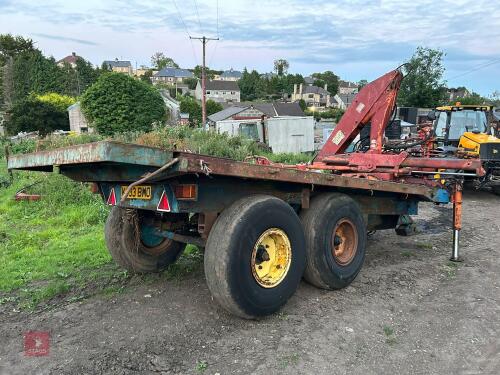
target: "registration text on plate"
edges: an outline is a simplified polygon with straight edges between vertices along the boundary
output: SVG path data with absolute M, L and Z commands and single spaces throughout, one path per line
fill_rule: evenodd
M 152 187 L 148 185 L 138 185 L 133 187 L 132 188 L 127 197 L 127 199 L 137 199 L 150 200 L 152 196 Z M 128 186 L 122 184 L 121 189 L 121 196 L 123 196 Z

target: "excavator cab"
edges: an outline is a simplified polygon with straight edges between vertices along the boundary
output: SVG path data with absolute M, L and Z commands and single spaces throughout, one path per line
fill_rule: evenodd
M 431 114 L 430 119 L 434 120 L 434 128 L 438 149 L 448 155 L 457 156 L 463 158 L 479 158 L 487 171 L 487 184 L 492 186 L 493 190 L 498 190 L 500 182 L 500 139 L 494 136 L 494 133 L 489 125 L 490 118 L 494 112 L 492 106 L 476 105 L 463 105 L 456 103 L 455 105 L 439 107 Z

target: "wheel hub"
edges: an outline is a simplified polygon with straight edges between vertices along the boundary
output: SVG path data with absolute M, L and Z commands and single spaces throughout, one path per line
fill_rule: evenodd
M 257 241 L 252 252 L 251 263 L 252 274 L 259 285 L 265 288 L 271 288 L 275 287 L 281 283 L 288 272 L 291 262 L 291 247 L 289 238 L 283 230 L 275 228 L 270 228 L 263 233 Z
M 332 238 L 332 255 L 337 263 L 343 266 L 350 264 L 356 253 L 358 245 L 358 236 L 355 225 L 349 219 L 345 218 L 338 221 L 333 231 Z

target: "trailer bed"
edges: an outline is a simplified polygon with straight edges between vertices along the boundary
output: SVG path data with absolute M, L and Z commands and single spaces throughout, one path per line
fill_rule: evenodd
M 131 182 L 138 180 L 146 173 L 156 170 L 175 158 L 179 160 L 169 170 L 156 176 L 152 181 L 161 181 L 182 174 L 207 174 L 246 179 L 264 180 L 314 186 L 334 187 L 346 189 L 358 189 L 371 192 L 376 191 L 416 196 L 423 200 L 446 203 L 449 199 L 446 190 L 420 185 L 347 177 L 337 175 L 271 165 L 262 165 L 236 161 L 229 159 L 185 152 L 169 151 L 158 148 L 134 144 L 129 144 L 113 141 L 103 141 L 94 143 L 77 145 L 54 150 L 9 156 L 8 169 L 20 170 L 51 171 L 57 166 L 60 172 L 77 181 L 88 182 L 120 181 Z

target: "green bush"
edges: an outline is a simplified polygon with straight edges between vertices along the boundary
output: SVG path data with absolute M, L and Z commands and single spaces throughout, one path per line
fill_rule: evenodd
M 82 110 L 90 124 L 102 135 L 111 135 L 131 131 L 140 131 L 145 132 L 150 131 L 156 122 L 163 122 L 166 118 L 166 108 L 160 93 L 150 85 L 121 73 L 108 73 L 101 76 L 94 85 L 88 88 L 81 98 Z
M 43 136 L 51 133 L 55 130 L 69 130 L 69 118 L 66 109 L 62 110 L 55 105 L 49 102 L 40 100 L 34 96 L 30 96 L 16 102 L 8 112 L 7 120 L 5 124 L 5 128 L 8 134 L 14 135 L 20 132 L 27 132 L 38 131 L 39 135 Z

